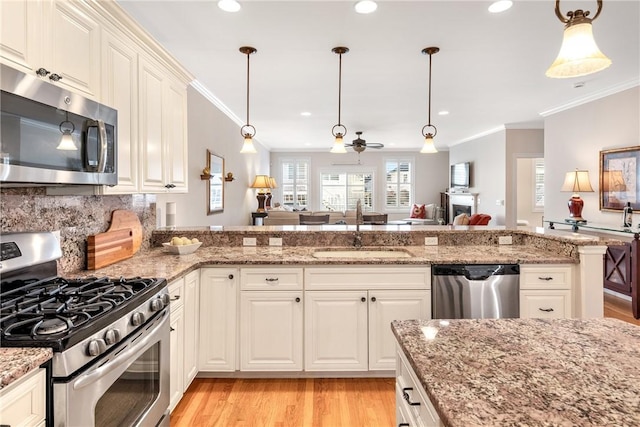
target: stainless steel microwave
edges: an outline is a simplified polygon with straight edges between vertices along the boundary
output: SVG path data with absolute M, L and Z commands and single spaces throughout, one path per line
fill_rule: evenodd
M 15 184 L 62 184 L 117 185 L 117 111 L 36 77 L 0 64 L 0 182 Z

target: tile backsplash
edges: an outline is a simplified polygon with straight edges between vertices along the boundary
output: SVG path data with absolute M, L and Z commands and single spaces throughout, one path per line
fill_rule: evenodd
M 87 236 L 103 232 L 108 229 L 112 211 L 119 209 L 133 210 L 138 216 L 143 226 L 143 240 L 141 250 L 147 250 L 150 244 L 151 234 L 156 226 L 156 196 L 140 194 L 132 195 L 74 196 L 53 196 L 47 195 L 44 187 L 19 188 L 0 188 L 0 233 L 31 231 L 60 231 L 63 256 L 58 264 L 60 273 L 71 273 L 75 271 L 86 269 L 86 248 Z

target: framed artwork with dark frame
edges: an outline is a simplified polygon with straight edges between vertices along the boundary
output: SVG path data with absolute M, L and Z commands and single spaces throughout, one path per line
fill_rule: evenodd
M 623 210 L 628 201 L 634 210 L 640 210 L 640 146 L 634 146 L 632 147 L 600 151 L 599 186 L 600 195 L 599 200 L 600 210 L 607 211 L 619 211 Z

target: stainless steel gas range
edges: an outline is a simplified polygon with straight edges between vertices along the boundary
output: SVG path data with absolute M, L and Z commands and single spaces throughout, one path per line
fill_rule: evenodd
M 48 367 L 51 379 L 48 394 L 48 425 L 57 427 L 118 426 L 169 426 L 169 297 L 166 279 L 151 278 L 118 278 L 96 277 L 73 279 L 58 278 L 56 260 L 62 255 L 58 239 L 51 233 L 17 233 L 1 235 L 0 329 L 1 345 L 7 347 L 51 347 L 55 353 Z

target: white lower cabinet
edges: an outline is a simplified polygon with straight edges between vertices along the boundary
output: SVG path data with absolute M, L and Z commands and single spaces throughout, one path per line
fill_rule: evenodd
M 393 370 L 395 366 L 395 341 L 390 326 L 391 320 L 430 319 L 430 269 L 424 266 L 388 267 L 333 267 L 312 267 L 305 269 L 305 371 L 348 371 Z
M 398 426 L 415 427 L 439 427 L 444 426 L 437 413 L 434 406 L 428 397 L 419 380 L 400 348 L 396 344 L 396 422 Z
M 568 265 L 541 265 L 520 265 L 520 318 L 570 318 L 573 314 L 572 270 L 574 266 Z
M 205 372 L 228 371 L 234 372 L 237 368 L 237 355 L 236 348 L 237 320 L 238 280 L 239 272 L 237 268 L 218 267 L 208 267 L 200 269 L 199 336 L 199 371 Z
M 183 371 L 183 389 L 186 391 L 198 372 L 198 353 L 199 347 L 198 343 L 199 335 L 199 301 L 200 279 L 200 271 L 197 270 L 190 273 L 185 276 L 184 291 L 184 324 Z
M 181 278 L 169 284 L 169 292 L 171 300 L 170 305 L 170 404 L 170 411 L 172 411 L 181 399 L 184 391 L 184 364 L 183 360 L 184 336 L 184 278 Z
M 5 426 L 31 426 L 44 427 L 46 424 L 46 378 L 45 369 L 35 369 L 6 387 L 0 390 L 0 425 Z

